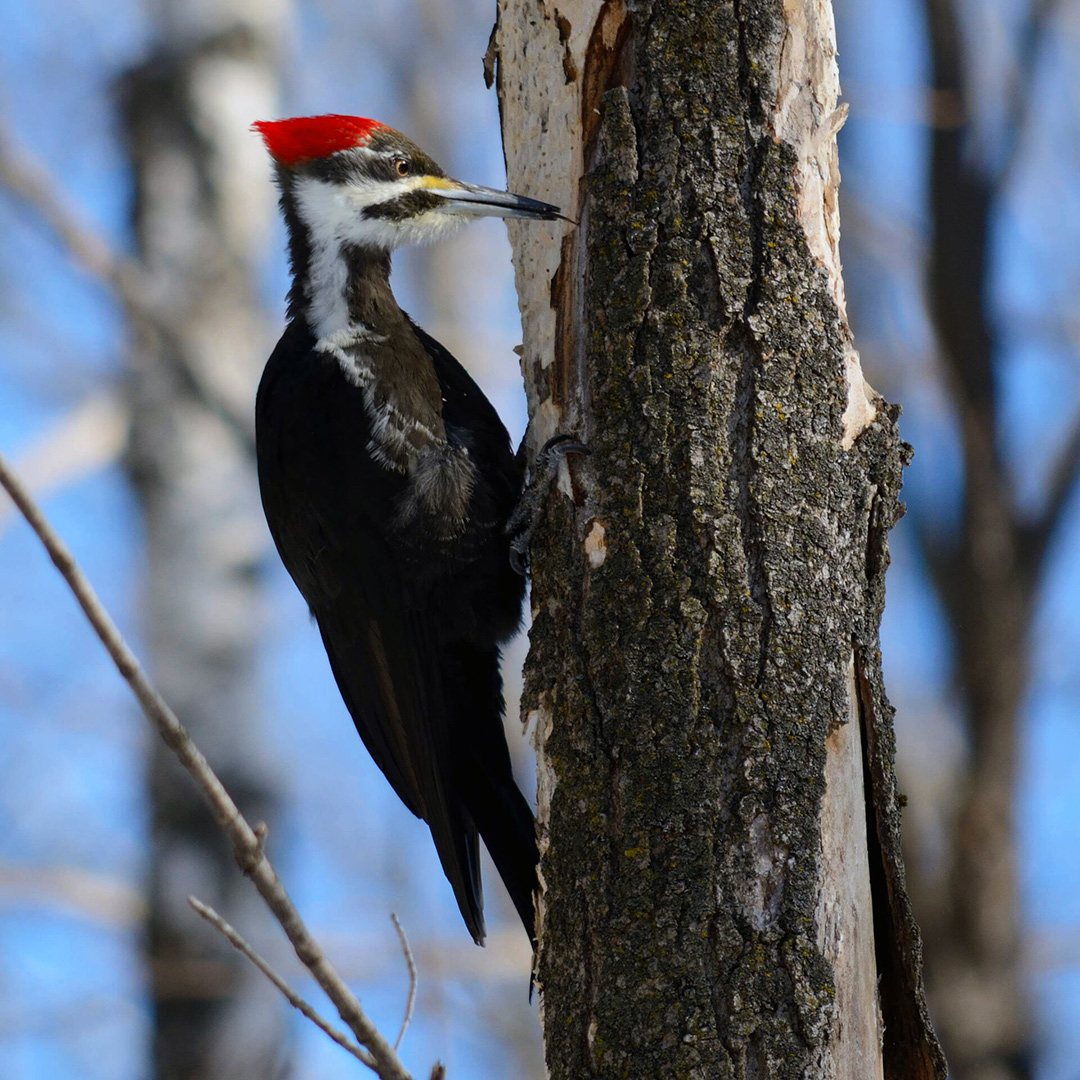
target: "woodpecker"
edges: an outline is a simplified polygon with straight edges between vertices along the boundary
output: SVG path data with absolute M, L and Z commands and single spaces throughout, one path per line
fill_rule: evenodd
M 368 118 L 330 115 L 254 123 L 274 163 L 292 270 L 286 329 L 264 370 L 256 401 L 257 459 L 263 507 L 277 550 L 317 623 L 340 693 L 370 754 L 405 805 L 427 824 L 466 925 L 478 945 L 485 934 L 478 836 L 482 837 L 533 943 L 538 854 L 532 810 L 514 781 L 504 731 L 499 649 L 520 626 L 525 582 L 520 565 L 524 468 L 495 409 L 461 365 L 399 307 L 390 288 L 391 252 L 401 244 L 428 242 L 481 215 L 552 221 L 558 208 L 528 198 L 451 179 L 429 156 L 399 132 Z

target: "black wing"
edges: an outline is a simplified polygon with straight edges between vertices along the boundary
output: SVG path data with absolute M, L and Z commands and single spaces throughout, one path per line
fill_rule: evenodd
M 337 683 L 366 747 L 403 802 L 429 825 L 445 872 L 474 940 L 484 936 L 477 830 L 454 791 L 450 721 L 444 691 L 439 627 L 428 596 L 404 565 L 391 533 L 395 502 L 405 479 L 375 464 L 367 450 L 369 425 L 360 391 L 346 381 L 334 359 L 312 351 L 311 334 L 294 322 L 269 361 L 260 387 L 256 410 L 260 485 L 267 519 L 281 557 L 316 617 Z

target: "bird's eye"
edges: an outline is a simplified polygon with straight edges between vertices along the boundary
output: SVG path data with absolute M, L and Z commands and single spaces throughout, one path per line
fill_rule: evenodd
M 397 158 L 395 162 L 395 168 L 398 175 L 402 178 L 410 174 L 410 163 L 405 158 Z

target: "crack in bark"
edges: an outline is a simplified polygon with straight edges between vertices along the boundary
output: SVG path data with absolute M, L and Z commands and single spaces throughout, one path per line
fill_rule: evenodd
M 757 682 L 763 685 L 769 653 L 770 634 L 773 621 L 759 512 L 752 491 L 755 470 L 754 455 L 755 446 L 754 425 L 757 368 L 761 361 L 761 355 L 752 331 L 741 321 L 731 336 L 742 359 L 739 369 L 734 423 L 731 437 L 732 447 L 731 478 L 738 490 L 737 508 L 741 541 L 746 565 L 748 595 L 757 608 L 757 632 L 759 644 Z
M 738 510 L 743 549 L 746 560 L 749 594 L 758 609 L 759 658 L 757 680 L 762 686 L 769 657 L 771 630 L 774 623 L 763 544 L 763 530 L 759 509 L 752 492 L 755 469 L 755 420 L 757 409 L 757 372 L 767 360 L 752 321 L 765 287 L 765 240 L 762 209 L 756 196 L 768 151 L 762 140 L 749 142 L 746 151 L 746 165 L 739 185 L 748 229 L 750 253 L 750 273 L 741 313 L 730 330 L 729 339 L 741 358 L 736 394 L 738 407 L 732 412 L 736 422 L 732 435 L 732 478 L 739 488 Z M 742 46 L 742 23 L 740 19 L 740 53 Z

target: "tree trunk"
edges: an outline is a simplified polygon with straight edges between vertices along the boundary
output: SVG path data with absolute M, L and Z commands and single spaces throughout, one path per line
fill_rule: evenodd
M 896 411 L 866 388 L 847 325 L 838 255 L 835 133 L 842 122 L 828 0 L 582 0 L 541 7 L 525 0 L 502 0 L 494 47 L 510 188 L 560 204 L 579 226 L 511 230 L 524 323 L 524 365 L 534 447 L 559 430 L 582 437 L 593 454 L 564 473 L 534 542 L 533 627 L 524 706 L 536 723 L 543 883 L 539 970 L 548 1069 L 552 1077 L 748 1077 L 942 1078 L 945 1067 L 927 1019 L 921 984 L 919 940 L 905 893 L 892 758 L 891 712 L 883 692 L 877 634 L 905 447 L 896 434 Z
M 124 126 L 135 179 L 134 221 L 139 252 L 161 306 L 162 325 L 136 327 L 129 384 L 133 425 L 128 463 L 145 521 L 147 553 L 142 619 L 155 679 L 250 820 L 272 822 L 277 796 L 260 722 L 258 651 L 265 616 L 258 572 L 267 550 L 256 485 L 250 419 L 257 375 L 270 347 L 269 324 L 256 299 L 254 263 L 273 217 L 273 199 L 261 146 L 246 130 L 252 120 L 276 113 L 276 40 L 282 9 L 223 0 L 212 6 L 169 0 L 159 8 L 158 45 L 152 59 L 126 75 L 122 88 Z M 148 779 L 154 821 L 148 938 L 154 1011 L 154 1075 L 160 1080 L 259 1080 L 281 1074 L 285 1019 L 275 990 L 187 907 L 186 896 L 195 893 L 256 941 L 270 921 L 195 789 L 163 745 L 153 745 Z

